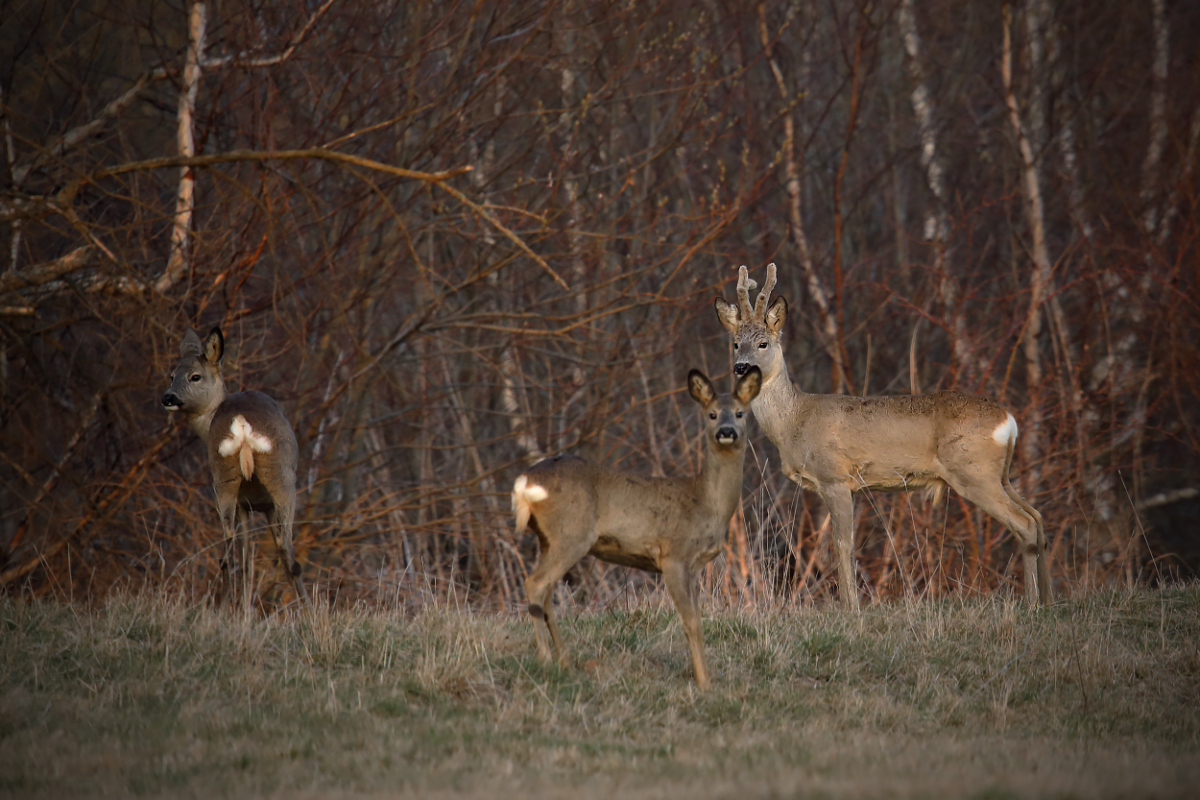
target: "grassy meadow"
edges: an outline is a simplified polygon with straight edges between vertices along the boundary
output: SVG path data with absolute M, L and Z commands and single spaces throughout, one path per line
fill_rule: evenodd
M 104 795 L 162 797 L 614 797 L 1073 797 L 1186 796 L 1200 786 L 1200 585 L 1130 593 L 1094 592 L 1034 611 L 1001 597 L 867 606 L 857 619 L 836 608 L 724 609 L 705 603 L 707 651 L 715 688 L 702 694 L 692 684 L 682 629 L 668 601 L 657 594 L 614 610 L 564 613 L 563 626 L 574 664 L 567 670 L 536 661 L 528 618 L 436 606 L 415 614 L 388 608 L 320 609 L 314 617 L 217 610 L 160 595 L 116 595 L 100 607 L 0 598 L 0 796 L 37 798 Z

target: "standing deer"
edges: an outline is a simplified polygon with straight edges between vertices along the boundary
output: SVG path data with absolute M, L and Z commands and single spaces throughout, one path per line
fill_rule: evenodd
M 294 432 L 276 401 L 262 392 L 250 391 L 227 394 L 219 366 L 225 349 L 222 331 L 215 327 L 202 342 L 194 330 L 187 330 L 180 347 L 181 359 L 173 372 L 171 385 L 160 401 L 166 410 L 182 412 L 207 447 L 217 507 L 224 535 L 224 550 L 221 564 L 227 591 L 237 592 L 248 555 L 248 522 L 251 511 L 264 512 L 287 574 L 298 596 L 311 608 L 293 545 L 293 522 L 296 504 L 296 478 L 298 447 Z
M 1051 588 L 1042 516 L 1014 490 L 1008 477 L 1018 429 L 1014 417 L 1006 407 L 990 399 L 950 391 L 932 395 L 859 397 L 805 393 L 790 381 L 779 338 L 788 308 L 782 295 L 766 306 L 776 282 L 775 264 L 769 264 L 765 285 L 751 308 L 748 291 L 757 286 L 742 265 L 737 286 L 737 307 L 717 296 L 714 307 L 720 322 L 733 336 L 736 375 L 758 367 L 762 373 L 762 390 L 751 405 L 758 423 L 779 452 L 784 473 L 803 488 L 816 492 L 828 507 L 837 554 L 841 597 L 846 607 L 858 610 L 854 563 L 853 493 L 864 490 L 897 491 L 927 490 L 937 496 L 948 485 L 1010 529 L 1019 541 L 1024 563 L 1026 600 L 1031 604 L 1051 602 Z
M 567 666 L 566 650 L 553 614 L 552 594 L 557 581 L 587 553 L 605 561 L 663 574 L 668 591 L 682 620 L 697 685 L 706 689 L 710 684 L 703 654 L 703 636 L 697 604 L 697 572 L 721 551 L 731 518 L 740 501 L 745 447 L 746 412 L 761 388 L 761 371 L 752 367 L 738 378 L 731 396 L 718 396 L 707 376 L 693 369 L 688 376 L 689 393 L 705 412 L 705 455 L 699 474 L 685 478 L 645 478 L 622 474 L 568 454 L 545 459 L 517 478 L 512 493 L 518 536 L 531 526 L 540 540 L 540 561 L 525 583 L 540 659 L 552 660 L 545 632 L 537 621 L 544 621 L 561 665 Z

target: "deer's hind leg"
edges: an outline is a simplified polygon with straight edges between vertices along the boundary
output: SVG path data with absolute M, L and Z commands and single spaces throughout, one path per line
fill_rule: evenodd
M 298 598 L 311 610 L 312 606 L 301 576 L 302 568 L 296 557 L 293 539 L 293 527 L 295 508 L 295 492 L 293 487 L 292 492 L 282 492 L 283 496 L 276 496 L 273 507 L 267 514 L 269 526 L 280 555 L 280 561 Z
M 529 524 L 538 534 L 540 548 L 539 563 L 525 582 L 529 613 L 534 620 L 535 635 L 539 658 L 546 663 L 552 660 L 550 644 L 546 639 L 547 630 L 561 666 L 568 666 L 567 652 L 555 619 L 553 604 L 553 591 L 559 580 L 591 549 L 594 535 L 561 536 L 544 529 L 540 520 L 534 516 Z M 587 531 L 594 531 L 594 519 L 582 521 L 580 527 Z M 538 623 L 539 619 L 545 623 L 546 631 Z
M 1038 548 L 1037 561 L 1038 592 L 1040 603 L 1049 605 L 1053 599 L 1053 594 L 1048 562 L 1049 550 L 1044 531 L 1044 522 L 1039 512 L 1019 495 L 1008 479 L 1007 472 L 1002 480 L 1003 488 L 1010 499 L 1029 515 L 1034 521 L 1036 528 L 1036 539 Z
M 980 476 L 966 476 L 950 474 L 947 481 L 952 488 L 1008 528 L 1018 540 L 1024 566 L 1024 594 L 1028 605 L 1038 605 L 1040 576 L 1042 572 L 1046 572 L 1046 589 L 1049 589 L 1049 578 L 1043 555 L 1045 542 L 1040 515 L 1011 489 L 1006 479 L 985 478 Z

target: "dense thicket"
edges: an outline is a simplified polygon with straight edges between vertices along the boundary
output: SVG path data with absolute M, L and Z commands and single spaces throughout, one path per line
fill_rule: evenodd
M 350 597 L 455 595 L 483 603 L 516 601 L 536 546 L 512 536 L 506 491 L 525 463 L 563 449 L 642 472 L 684 472 L 697 466 L 699 426 L 682 384 L 690 366 L 727 375 L 730 347 L 710 308 L 715 293 L 731 296 L 737 265 L 777 262 L 791 309 L 785 348 L 794 378 L 808 391 L 901 392 L 955 388 L 997 396 L 1014 408 L 1022 427 L 1016 482 L 1046 518 L 1056 577 L 1065 585 L 1157 579 L 1186 566 L 1189 528 L 1169 522 L 1197 505 L 1197 148 L 1200 143 L 1200 10 L 1185 2 L 865 3 L 636 2 L 161 2 L 14 0 L 0 22 L 5 164 L 0 185 L 0 582 L 36 593 L 99 594 L 121 579 L 202 591 L 214 574 L 218 527 L 197 438 L 157 407 L 184 328 L 222 325 L 231 351 L 224 370 L 232 387 L 265 389 L 279 399 L 296 428 L 302 451 L 298 547 L 313 577 Z M 875 495 L 858 503 L 862 582 L 881 595 L 991 589 L 1018 578 L 1003 529 L 953 496 L 934 507 L 919 497 Z M 802 597 L 828 590 L 828 536 L 822 508 L 779 474 L 774 447 L 757 435 L 725 568 L 709 577 L 723 592 Z M 625 585 L 627 572 L 587 563 L 574 577 L 579 601 L 602 602 Z

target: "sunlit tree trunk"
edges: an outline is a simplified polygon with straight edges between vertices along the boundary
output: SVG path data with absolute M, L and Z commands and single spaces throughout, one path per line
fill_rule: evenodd
M 207 22 L 207 10 L 205 2 L 193 2 L 189 20 L 189 40 L 182 77 L 177 116 L 177 151 L 180 156 L 189 157 L 195 155 L 193 121 L 205 44 L 205 34 Z M 180 168 L 180 173 L 167 267 L 154 286 L 159 293 L 166 292 L 183 276 L 188 267 L 189 233 L 193 210 L 195 181 L 193 167 L 185 166 Z
M 839 331 L 837 319 L 831 308 L 826 290 L 813 262 L 804 226 L 801 204 L 802 165 L 797 155 L 792 93 L 775 58 L 771 55 L 771 35 L 767 28 L 765 7 L 761 2 L 758 8 L 760 37 L 767 55 L 769 65 L 782 103 L 787 110 L 783 115 L 784 130 L 783 161 L 789 213 L 789 229 L 804 275 L 809 295 L 816 307 L 822 333 L 822 345 L 832 360 L 833 391 L 838 394 L 845 389 L 845 371 L 839 340 Z

